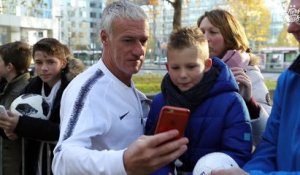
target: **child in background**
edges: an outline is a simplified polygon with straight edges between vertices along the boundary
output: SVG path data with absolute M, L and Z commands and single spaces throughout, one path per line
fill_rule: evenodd
M 25 86 L 29 83 L 30 75 L 28 71 L 29 66 L 31 62 L 32 58 L 31 48 L 29 44 L 19 41 L 8 43 L 0 46 L 0 105 L 3 105 L 8 110 L 14 99 L 18 97 Z M 0 174 L 7 175 L 17 175 L 21 174 L 22 157 L 21 148 L 21 139 L 17 139 L 13 141 L 9 140 L 2 129 L 0 129 L 1 137 L 3 138 L 1 148 L 0 158 L 2 162 L 2 169 L 0 169 Z
M 58 139 L 59 135 L 60 113 L 60 102 L 62 94 L 69 82 L 66 76 L 68 63 L 70 55 L 70 53 L 67 49 L 67 47 L 54 38 L 44 38 L 37 42 L 33 47 L 33 57 L 35 64 L 35 69 L 36 75 L 24 89 L 23 94 L 31 93 L 36 94 L 41 94 L 50 105 L 50 110 L 47 120 L 25 116 L 19 116 L 8 111 L 9 117 L 1 116 L 0 114 L 0 127 L 3 128 L 8 138 L 13 139 L 16 137 L 15 136 L 24 138 L 24 145 L 25 145 L 23 154 L 24 156 L 25 175 L 42 175 L 51 173 L 51 163 L 53 155 L 53 150 Z
M 185 135 L 189 140 L 188 149 L 180 158 L 181 166 L 177 167 L 177 171 L 186 172 L 191 173 L 199 158 L 211 152 L 222 152 L 227 154 L 233 158 L 241 167 L 250 159 L 252 146 L 250 119 L 245 103 L 238 92 L 238 88 L 233 75 L 226 65 L 219 58 L 209 58 L 208 44 L 207 41 L 199 28 L 193 27 L 191 28 L 183 28 L 173 32 L 169 39 L 167 54 L 167 68 L 168 72 L 162 80 L 161 89 L 162 92 L 155 96 L 151 106 L 146 125 L 146 134 L 153 134 L 158 120 L 160 110 L 163 106 L 168 105 L 188 108 L 191 112 L 188 124 L 186 128 Z M 171 169 L 172 165 L 161 169 L 153 174 L 164 174 L 173 173 L 175 169 Z

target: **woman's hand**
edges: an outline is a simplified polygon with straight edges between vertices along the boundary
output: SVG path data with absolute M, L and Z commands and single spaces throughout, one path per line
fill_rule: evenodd
M 240 94 L 246 102 L 250 101 L 250 100 L 252 96 L 252 84 L 250 79 L 247 75 L 245 70 L 243 68 L 237 67 L 232 67 L 231 70 L 232 71 L 235 78 L 239 86 L 239 92 Z

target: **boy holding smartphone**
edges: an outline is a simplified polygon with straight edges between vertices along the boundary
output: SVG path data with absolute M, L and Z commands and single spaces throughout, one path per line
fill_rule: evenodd
M 212 152 L 222 152 L 228 154 L 237 162 L 239 166 L 243 166 L 250 158 L 251 154 L 252 144 L 250 120 L 248 112 L 244 102 L 238 91 L 238 87 L 230 70 L 219 58 L 209 58 L 208 43 L 204 36 L 199 28 L 193 27 L 191 28 L 183 28 L 173 32 L 170 36 L 168 44 L 167 57 L 168 58 L 166 66 L 168 72 L 163 79 L 161 86 L 162 92 L 156 95 L 153 100 L 148 117 L 146 125 L 146 134 L 154 134 L 161 108 L 166 105 L 188 108 L 191 112 L 184 136 L 189 139 L 188 149 L 179 159 L 182 164 L 177 169 L 177 171 L 186 172 L 192 172 L 195 165 L 200 157 Z M 161 169 L 153 174 L 162 174 L 173 173 L 172 165 Z
M 12 42 L 0 46 L 0 84 L 0 105 L 3 105 L 2 112 L 7 112 L 4 110 L 9 108 L 14 99 L 18 97 L 25 86 L 29 83 L 28 81 L 30 78 L 30 74 L 28 71 L 32 58 L 30 45 L 26 43 L 19 41 Z M 0 149 L 0 164 L 3 166 L 0 169 L 0 174 L 18 175 L 21 174 L 22 155 L 21 150 L 21 138 L 14 141 L 8 140 L 5 134 L 3 129 L 0 129 L 0 133 L 2 137 L 0 139 L 4 138 Z

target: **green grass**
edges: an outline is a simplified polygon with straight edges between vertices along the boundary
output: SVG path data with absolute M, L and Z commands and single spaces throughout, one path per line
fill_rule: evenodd
M 266 80 L 265 82 L 267 87 L 268 87 L 269 90 L 274 90 L 276 87 L 277 81 L 275 80 Z
M 160 87 L 163 76 L 164 75 L 152 74 L 148 73 L 150 74 L 138 75 L 133 76 L 133 81 L 135 82 L 135 86 L 141 91 L 146 94 L 151 93 L 155 93 L 160 92 Z
M 163 75 L 155 74 L 147 73 L 149 74 L 139 75 L 134 75 L 133 78 L 134 83 L 135 81 L 135 86 L 141 91 L 146 94 L 156 93 L 160 92 L 160 86 Z M 269 90 L 274 90 L 276 86 L 276 81 L 274 80 L 266 80 L 265 82 Z

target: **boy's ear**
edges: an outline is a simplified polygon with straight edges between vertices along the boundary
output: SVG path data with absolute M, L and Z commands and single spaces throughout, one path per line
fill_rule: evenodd
M 212 66 L 212 60 L 213 59 L 209 58 L 205 60 L 205 72 L 209 71 Z
M 168 63 L 165 64 L 167 71 L 169 71 L 169 67 Z
M 8 70 L 13 70 L 15 68 L 13 64 L 12 63 L 8 63 L 6 66 Z
M 67 65 L 67 61 L 63 61 L 65 62 L 62 62 L 62 68 L 64 69 Z

